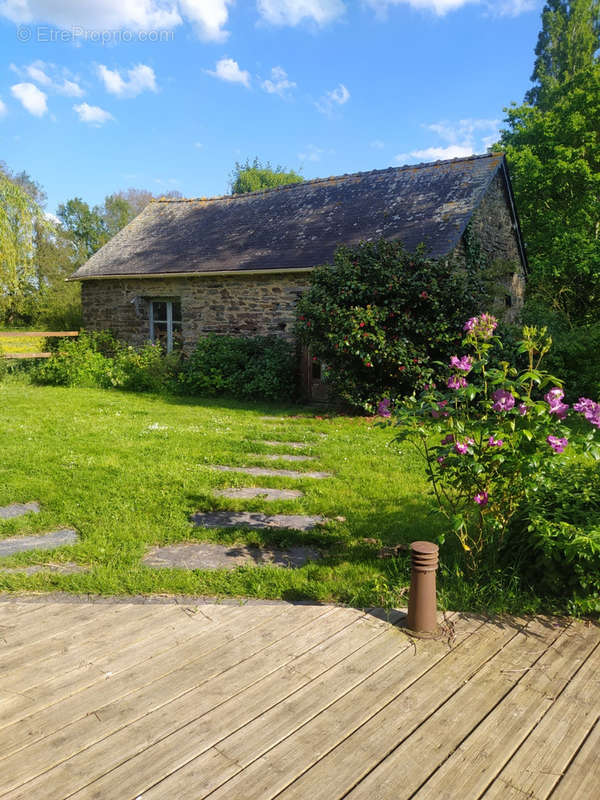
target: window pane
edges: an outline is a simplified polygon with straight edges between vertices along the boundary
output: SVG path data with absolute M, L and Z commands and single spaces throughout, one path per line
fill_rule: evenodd
M 160 343 L 166 350 L 167 346 L 167 322 L 154 322 L 154 343 Z
M 167 306 L 166 302 L 158 301 L 153 301 L 152 305 L 153 307 L 153 316 L 155 321 L 162 321 L 166 322 L 167 318 Z
M 172 302 L 172 316 L 173 322 L 181 322 L 182 317 L 181 316 L 181 302 Z

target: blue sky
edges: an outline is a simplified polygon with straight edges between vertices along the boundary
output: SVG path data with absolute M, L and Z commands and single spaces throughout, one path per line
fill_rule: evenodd
M 135 186 L 158 193 L 176 189 L 186 196 L 208 196 L 226 193 L 233 162 L 255 156 L 299 170 L 308 178 L 484 152 L 502 124 L 503 108 L 513 101 L 521 102 L 528 87 L 543 2 L 531 0 L 158 0 L 0 0 L 0 158 L 16 170 L 25 169 L 47 189 L 49 212 L 74 195 L 96 204 L 113 191 Z

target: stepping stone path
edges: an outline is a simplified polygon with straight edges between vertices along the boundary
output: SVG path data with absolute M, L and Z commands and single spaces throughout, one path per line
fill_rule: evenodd
M 249 458 L 262 458 L 266 460 L 275 461 L 300 462 L 311 461 L 315 458 L 305 455 L 283 454 L 250 454 Z
M 316 525 L 325 522 L 325 518 L 320 516 L 286 515 L 266 515 L 261 513 L 245 512 L 219 511 L 215 512 L 200 512 L 193 514 L 190 518 L 196 527 L 212 528 L 231 527 L 247 527 L 255 529 L 292 529 L 302 531 L 312 530 Z
M 296 490 L 284 490 L 255 487 L 245 487 L 243 488 L 229 488 L 222 490 L 216 490 L 213 494 L 233 499 L 247 499 L 260 498 L 267 501 L 296 499 L 303 496 L 303 492 Z
M 0 519 L 9 519 L 19 517 L 29 513 L 40 513 L 41 509 L 38 503 L 34 501 L 26 503 L 15 503 L 4 507 L 0 507 Z
M 76 543 L 78 538 L 77 531 L 70 529 L 62 529 L 50 533 L 31 536 L 27 536 L 13 537 L 0 540 L 0 557 L 10 556 L 16 553 L 24 552 L 36 549 L 48 550 Z
M 142 560 L 143 565 L 152 568 L 212 569 L 233 569 L 244 565 L 298 568 L 310 561 L 319 559 L 320 555 L 317 551 L 306 547 L 292 547 L 285 550 L 239 546 L 229 546 L 205 543 L 191 543 L 162 547 L 152 548 Z
M 67 562 L 62 564 L 55 564 L 33 565 L 21 567 L 7 568 L 0 569 L 0 576 L 6 574 L 20 574 L 31 575 L 41 573 L 64 574 L 75 574 L 89 571 L 88 568 L 71 562 Z
M 224 472 L 234 472 L 258 476 L 276 476 L 296 478 L 305 478 L 322 479 L 332 477 L 331 473 L 323 472 L 303 472 L 281 469 L 275 469 L 256 467 L 235 467 L 220 465 L 207 465 L 209 468 Z

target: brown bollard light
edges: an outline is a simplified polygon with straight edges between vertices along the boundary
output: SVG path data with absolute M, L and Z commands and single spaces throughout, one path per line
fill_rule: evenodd
M 436 573 L 438 565 L 438 546 L 431 542 L 423 541 L 417 541 L 410 544 L 412 568 L 407 620 L 406 621 L 406 632 L 419 638 L 434 638 L 441 633 L 437 621 L 436 586 Z

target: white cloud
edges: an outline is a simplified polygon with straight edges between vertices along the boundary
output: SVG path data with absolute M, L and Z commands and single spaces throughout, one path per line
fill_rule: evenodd
M 300 161 L 304 161 L 317 162 L 321 160 L 321 156 L 324 154 L 325 150 L 314 145 L 315 144 L 310 144 L 305 148 L 305 152 L 298 153 L 298 157 Z
M 25 67 L 24 70 L 28 77 L 37 83 L 46 86 L 52 86 L 52 79 L 46 74 L 44 61 L 36 61 Z
M 442 160 L 465 157 L 486 151 L 487 147 L 497 141 L 500 121 L 495 119 L 484 119 L 467 118 L 455 122 L 443 121 L 421 126 L 426 130 L 437 135 L 444 143 L 399 154 L 395 158 L 396 163 L 403 163 L 416 160 L 423 161 Z
M 273 94 L 277 94 L 282 97 L 286 96 L 286 93 L 298 85 L 294 82 L 289 80 L 286 71 L 279 66 L 271 68 L 271 78 L 262 82 L 261 87 L 267 92 Z
M 81 97 L 85 94 L 83 90 L 77 83 L 67 79 L 63 79 L 62 84 L 54 85 L 55 90 L 64 95 L 74 97 Z
M 97 126 L 99 126 L 115 118 L 109 112 L 97 106 L 92 106 L 86 103 L 73 106 L 74 111 L 78 114 L 80 121 Z
M 34 84 L 27 82 L 16 84 L 11 87 L 11 92 L 16 99 L 20 101 L 24 108 L 32 115 L 42 117 L 47 111 L 47 95 L 36 87 Z
M 344 105 L 350 98 L 350 93 L 346 86 L 340 83 L 336 89 L 326 92 L 324 96 L 318 101 L 315 104 L 319 111 L 327 115 L 331 115 L 336 106 Z
M 121 98 L 128 97 L 135 97 L 145 91 L 157 91 L 156 78 L 154 71 L 150 66 L 139 64 L 127 71 L 127 79 L 123 78 L 120 72 L 116 70 L 111 70 L 103 64 L 98 66 L 98 75 L 103 82 L 107 91 Z
M 84 0 L 0 0 L 0 15 L 16 23 L 49 23 L 65 29 L 80 28 L 87 30 L 169 30 L 182 24 L 185 19 L 192 24 L 200 38 L 212 41 L 223 41 L 229 34 L 223 29 L 228 20 L 228 9 L 234 0 Z
M 320 26 L 324 26 L 343 15 L 346 10 L 345 4 L 340 0 L 258 0 L 257 5 L 259 13 L 264 20 L 270 24 L 284 26 L 294 26 L 305 20 L 315 23 Z
M 407 5 L 417 10 L 432 12 L 439 16 L 443 16 L 450 12 L 455 11 L 468 5 L 480 5 L 493 14 L 498 15 L 508 15 L 515 16 L 536 8 L 536 0 L 363 0 L 369 6 L 374 9 L 378 17 L 385 17 L 388 10 L 391 6 L 402 5 Z
M 232 5 L 234 0 L 180 0 L 179 5 L 182 12 L 187 19 L 193 23 L 200 38 L 204 40 L 222 42 L 230 35 L 223 29 L 228 20 L 228 6 Z
M 250 73 L 245 70 L 241 70 L 237 62 L 230 58 L 223 58 L 218 61 L 214 71 L 206 70 L 208 74 L 225 81 L 235 83 L 240 83 L 249 88 L 250 84 Z
M 84 93 L 83 89 L 75 81 L 71 80 L 71 73 L 65 69 L 61 69 L 54 64 L 37 60 L 22 68 L 17 67 L 14 63 L 10 63 L 10 69 L 21 77 L 30 79 L 36 83 L 42 86 L 47 90 L 74 97 L 81 97 Z
M 4 102 L 0 99 L 0 116 L 5 115 L 3 114 L 7 113 L 7 108 Z

